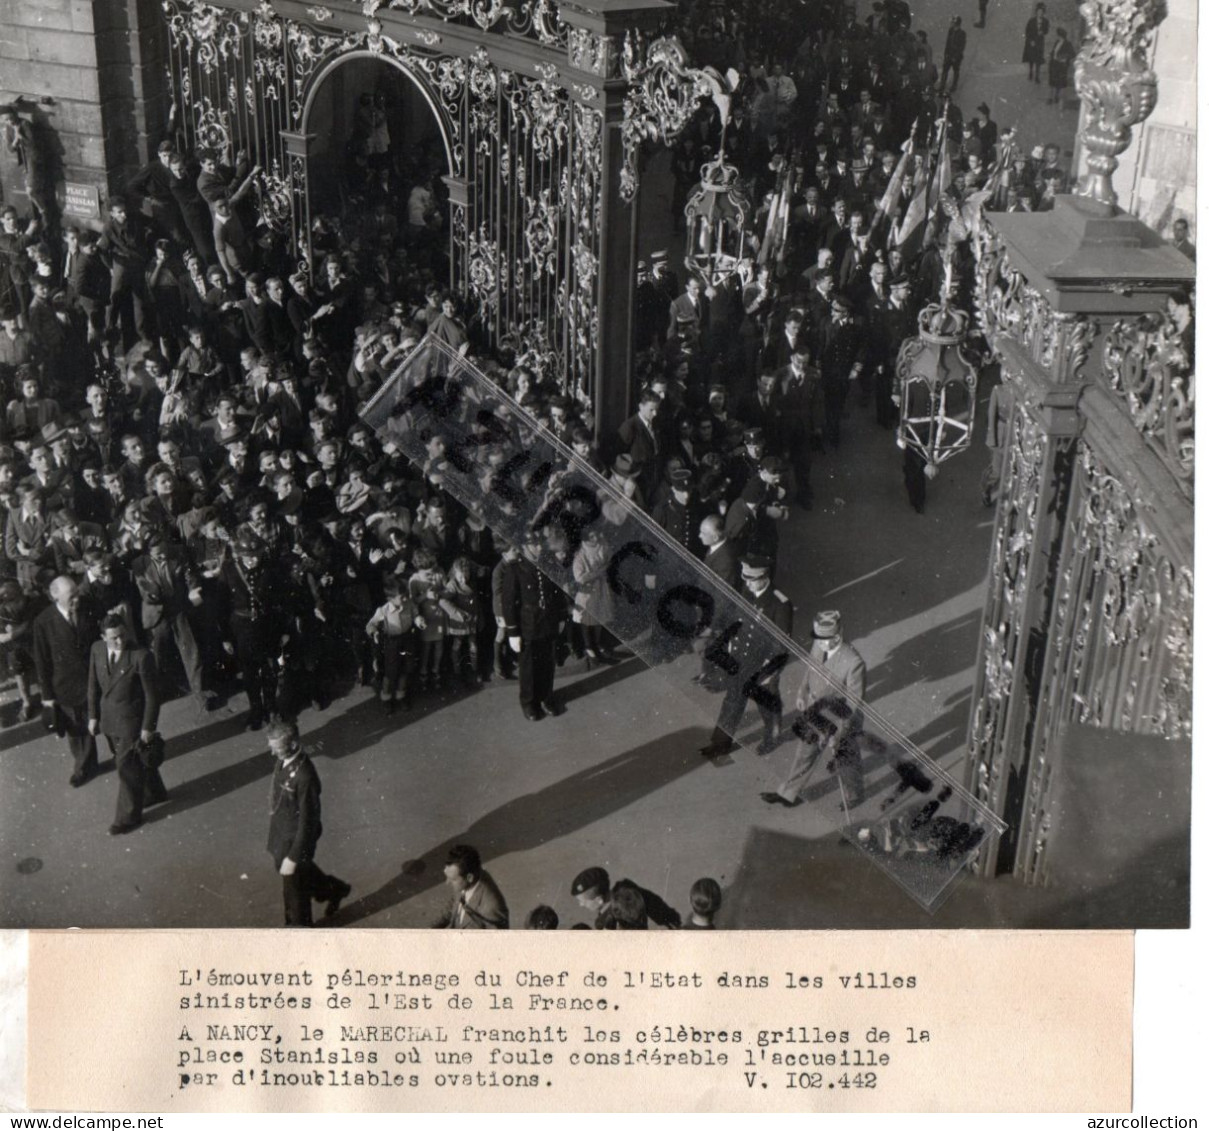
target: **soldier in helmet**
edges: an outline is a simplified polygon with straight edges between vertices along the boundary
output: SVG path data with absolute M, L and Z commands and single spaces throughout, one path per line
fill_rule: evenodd
M 276 709 L 277 661 L 282 638 L 279 612 L 283 582 L 269 559 L 264 542 L 252 531 L 245 529 L 236 534 L 233 554 L 222 561 L 220 575 L 229 595 L 231 636 L 234 643 L 236 661 L 249 702 L 249 713 L 245 728 L 250 731 L 259 730 Z
M 764 734 L 756 752 L 762 755 L 771 752 L 779 744 L 782 713 L 779 686 L 780 665 L 775 662 L 780 649 L 769 649 L 768 627 L 778 629 L 787 636 L 793 636 L 793 605 L 785 595 L 771 585 L 772 563 L 768 557 L 748 554 L 741 560 L 741 575 L 745 598 L 759 614 L 759 620 L 745 618 L 733 632 L 724 632 L 710 649 L 716 653 L 709 658 L 727 673 L 726 692 L 715 729 L 708 744 L 700 750 L 704 757 L 723 756 L 738 747 L 733 738 L 738 730 L 749 698 L 755 701 L 764 725 Z

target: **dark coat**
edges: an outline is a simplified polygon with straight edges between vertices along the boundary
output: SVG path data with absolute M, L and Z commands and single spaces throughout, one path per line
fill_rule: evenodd
M 88 718 L 99 720 L 101 733 L 114 740 L 134 741 L 141 731 L 154 731 L 158 720 L 159 702 L 156 667 L 152 654 L 145 648 L 127 645 L 119 655 L 113 670 L 109 670 L 107 644 L 102 639 L 92 644 L 88 682 Z
M 77 616 L 77 624 L 74 628 L 53 604 L 41 612 L 33 623 L 33 652 L 39 683 L 44 699 L 52 699 L 71 706 L 82 707 L 88 698 L 89 649 L 97 637 L 96 624 L 83 610 Z
M 759 667 L 773 657 L 766 642 L 766 628 L 757 621 L 753 621 L 744 616 L 743 624 L 730 643 L 730 655 L 746 668 Z M 755 608 L 760 615 L 760 620 L 775 627 L 788 636 L 792 636 L 794 607 L 782 592 L 769 585 L 758 597 L 745 592 L 745 597 Z
M 704 564 L 712 570 L 720 580 L 732 588 L 738 589 L 740 576 L 739 549 L 735 543 L 727 539 L 717 546 L 708 549 L 703 559 Z
M 523 556 L 513 567 L 502 573 L 500 602 L 508 633 L 512 636 L 518 635 L 527 640 L 542 640 L 557 636 L 559 624 L 567 618 L 566 599 L 562 591 L 531 562 Z
M 320 796 L 321 784 L 316 770 L 306 754 L 300 752 L 293 762 L 283 767 L 279 762 L 274 769 L 271 798 L 272 806 L 267 847 L 278 870 L 287 857 L 297 864 L 313 861 L 318 841 L 322 833 Z

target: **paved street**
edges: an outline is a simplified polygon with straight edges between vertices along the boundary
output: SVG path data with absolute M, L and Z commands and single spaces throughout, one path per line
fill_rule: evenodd
M 533 725 L 521 718 L 515 683 L 496 683 L 453 697 L 422 696 L 413 712 L 389 719 L 363 689 L 337 699 L 325 713 L 306 712 L 300 725 L 323 781 L 323 824 L 318 863 L 354 885 L 338 925 L 413 927 L 430 925 L 447 899 L 440 871 L 450 844 L 476 844 L 510 904 L 514 926 L 538 903 L 549 903 L 568 927 L 581 917 L 568 888 L 580 869 L 601 864 L 654 890 L 684 912 L 693 880 L 713 875 L 727 892 L 719 925 L 749 927 L 1006 925 L 1032 922 L 1049 896 L 966 878 L 939 916 L 929 919 L 883 875 L 838 841 L 828 803 L 769 811 L 757 795 L 777 785 L 792 759 L 792 744 L 761 760 L 742 750 L 730 766 L 716 767 L 697 754 L 712 724 L 669 691 L 663 674 L 634 661 L 589 673 L 573 660 L 560 673 L 558 688 L 568 713 Z M 112 771 L 74 791 L 66 748 L 29 723 L 0 732 L 0 779 L 5 815 L 0 833 L 0 926 L 265 927 L 281 923 L 280 883 L 265 848 L 272 763 L 262 735 L 241 732 L 242 696 L 200 724 L 184 699 L 166 707 L 160 726 L 170 741 L 163 775 L 172 796 L 133 835 L 108 837 L 117 787 Z M 815 462 L 815 510 L 795 513 L 782 539 L 783 574 L 778 580 L 797 606 L 797 639 L 807 640 L 814 609 L 837 607 L 868 666 L 868 697 L 878 710 L 943 766 L 959 771 L 968 716 L 993 514 L 979 503 L 979 478 L 986 460 L 981 423 L 974 449 L 949 463 L 931 485 L 924 515 L 909 508 L 893 435 L 873 425 L 872 410 L 853 407 L 843 448 Z M 1069 153 L 1077 114 L 1044 106 L 1045 88 L 1028 85 L 1019 59 L 1025 7 L 1007 0 L 992 0 L 988 30 L 972 29 L 958 99 L 966 115 L 984 97 L 1002 127 L 1016 122 L 1027 147 L 1054 138 Z M 917 25 L 927 28 L 939 58 L 949 12 L 976 19 L 975 0 L 916 0 Z M 990 388 L 979 392 L 981 417 Z

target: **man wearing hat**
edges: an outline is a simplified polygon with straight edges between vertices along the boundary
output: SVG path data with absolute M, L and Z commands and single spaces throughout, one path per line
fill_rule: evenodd
M 636 506 L 645 510 L 646 499 L 639 485 L 640 468 L 628 453 L 623 452 L 616 457 L 609 471 L 608 480 L 616 489 Z M 612 503 L 611 498 L 601 504 L 606 507 L 606 514 Z
M 658 249 L 651 252 L 649 256 L 651 281 L 664 300 L 660 310 L 661 317 L 680 292 L 680 286 L 677 274 L 670 266 L 668 250 Z
M 898 353 L 904 340 L 916 332 L 916 314 L 911 297 L 911 279 L 904 273 L 900 273 L 889 280 L 889 301 L 881 308 L 879 333 L 883 348 L 883 363 L 875 375 L 875 405 L 877 423 L 884 428 L 893 428 L 897 422 L 898 415 L 893 399 L 896 378 L 895 369 Z
M 601 866 L 586 868 L 576 876 L 571 885 L 571 893 L 581 908 L 594 916 L 593 926 L 597 929 L 616 929 L 619 924 L 618 909 L 615 904 L 622 901 L 617 898 L 624 892 L 631 897 L 636 896 L 643 906 L 646 916 L 653 922 L 670 930 L 681 927 L 681 915 L 655 893 L 638 885 L 630 879 L 623 879 L 611 885 L 608 871 Z
M 525 718 L 539 722 L 546 714 L 559 715 L 565 710 L 554 698 L 554 680 L 557 642 L 564 628 L 567 614 L 565 594 L 536 565 L 542 549 L 540 531 L 528 531 L 522 555 L 502 577 L 500 602 L 507 636 L 513 652 L 519 654 L 520 701 Z
M 743 596 L 758 614 L 758 619 L 751 619 L 745 610 L 737 631 L 720 635 L 706 656 L 727 673 L 725 694 L 716 726 L 709 742 L 700 752 L 707 757 L 723 756 L 738 747 L 733 737 L 738 733 L 748 698 L 756 702 L 764 727 L 757 753 L 763 755 L 772 751 L 780 741 L 782 710 L 779 686 L 780 666 L 774 661 L 784 654 L 782 645 L 768 634 L 769 625 L 787 636 L 793 636 L 793 605 L 785 595 L 771 586 L 772 563 L 768 557 L 746 554 L 741 561 Z M 722 645 L 724 652 L 715 656 L 709 654 Z
M 766 456 L 761 459 L 756 475 L 748 481 L 739 497 L 728 509 L 724 525 L 724 534 L 745 552 L 766 557 L 775 574 L 779 537 L 778 524 L 788 516 L 787 492 L 782 483 L 785 467 L 784 462 L 778 456 Z
M 666 497 L 653 508 L 652 517 L 671 539 L 692 554 L 699 556 L 696 541 L 698 522 L 698 509 L 693 500 L 693 472 L 684 467 L 675 467 L 668 473 L 669 491 Z
M 270 559 L 264 542 L 249 530 L 242 530 L 236 535 L 231 553 L 223 556 L 219 568 L 219 577 L 227 594 L 230 613 L 229 628 L 241 681 L 249 701 L 249 713 L 244 729 L 251 731 L 259 730 L 276 710 L 277 666 L 282 631 L 281 600 L 283 582 Z
M 814 619 L 809 663 L 795 705 L 802 714 L 793 727 L 800 740 L 790 773 L 777 791 L 761 793 L 761 797 L 767 804 L 793 807 L 801 803 L 806 785 L 823 751 L 835 749 L 835 766 L 840 785 L 842 807 L 846 808 L 863 800 L 864 792 L 858 739 L 863 723 L 861 707 L 865 694 L 865 663 L 855 648 L 844 640 L 841 613 L 834 610 L 819 612 Z
M 640 260 L 637 269 L 637 283 L 634 300 L 636 333 L 635 337 L 636 351 L 643 352 L 650 348 L 661 334 L 664 314 L 671 300 L 671 296 L 666 296 L 655 283 L 645 261 Z
M 738 498 L 747 484 L 758 477 L 760 465 L 766 451 L 766 436 L 760 427 L 747 427 L 741 432 L 742 448 L 734 454 L 728 463 L 726 471 L 729 483 L 728 488 L 728 503 Z

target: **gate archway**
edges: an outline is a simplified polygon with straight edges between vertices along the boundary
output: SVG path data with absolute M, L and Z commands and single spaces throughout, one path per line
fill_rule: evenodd
M 450 124 L 426 83 L 403 60 L 358 49 L 337 55 L 315 74 L 309 85 L 301 117 L 301 133 L 315 139 L 308 147 L 307 198 L 312 208 L 329 209 L 334 201 L 347 202 L 351 163 L 361 159 L 352 150 L 360 140 L 361 100 L 381 96 L 385 127 L 381 140 L 389 147 L 384 154 L 374 151 L 364 154 L 367 173 L 387 166 L 395 192 L 407 193 L 407 179 L 394 179 L 392 175 L 410 168 L 448 178 L 453 172 Z M 404 152 L 417 158 L 404 163 L 400 159 Z

